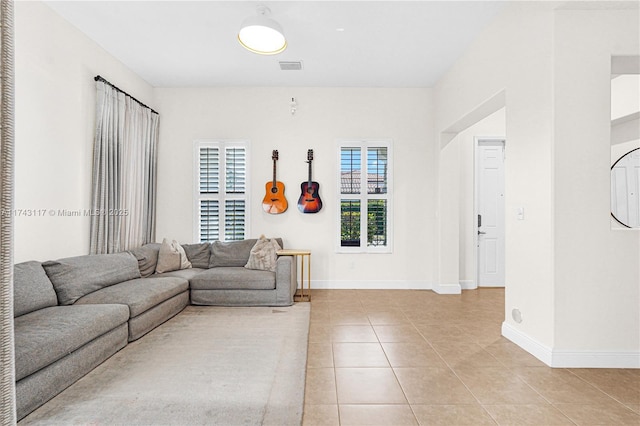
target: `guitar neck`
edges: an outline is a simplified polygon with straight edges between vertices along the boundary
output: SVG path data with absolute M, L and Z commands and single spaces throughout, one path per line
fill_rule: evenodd
M 273 178 L 272 185 L 275 189 L 276 185 L 276 161 L 274 158 L 273 163 Z
M 312 178 L 312 160 L 309 160 L 308 163 L 308 185 L 311 186 Z

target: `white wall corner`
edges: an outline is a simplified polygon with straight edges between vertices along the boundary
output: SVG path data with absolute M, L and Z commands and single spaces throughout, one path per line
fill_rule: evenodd
M 502 322 L 502 335 L 549 366 L 553 367 L 552 362 L 552 349 L 546 346 L 522 332 L 506 322 Z
M 632 352 L 625 352 L 581 351 L 555 350 L 544 345 L 504 321 L 502 327 L 502 335 L 522 348 L 549 366 L 555 368 L 640 368 L 640 351 Z
M 458 283 L 452 284 L 434 283 L 432 288 L 434 292 L 438 293 L 439 294 L 461 294 L 462 286 Z
M 460 280 L 460 282 L 459 283 L 462 290 L 473 290 L 478 288 L 476 282 L 473 280 Z

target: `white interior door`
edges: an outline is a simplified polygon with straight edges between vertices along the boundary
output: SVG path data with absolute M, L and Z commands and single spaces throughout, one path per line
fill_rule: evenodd
M 476 192 L 477 211 L 478 283 L 478 287 L 505 287 L 505 223 L 504 192 L 505 182 L 504 163 L 505 159 L 504 152 L 505 145 L 504 140 L 484 140 L 480 139 L 477 144 L 476 159 L 477 159 L 476 176 L 477 187 Z

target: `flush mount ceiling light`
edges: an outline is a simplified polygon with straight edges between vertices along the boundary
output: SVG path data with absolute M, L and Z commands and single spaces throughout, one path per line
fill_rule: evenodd
M 281 26 L 275 21 L 267 16 L 270 14 L 270 9 L 262 5 L 257 7 L 257 16 L 250 17 L 244 20 L 238 34 L 238 39 L 241 45 L 248 50 L 254 53 L 266 55 L 270 55 L 280 53 L 286 49 L 287 43 Z

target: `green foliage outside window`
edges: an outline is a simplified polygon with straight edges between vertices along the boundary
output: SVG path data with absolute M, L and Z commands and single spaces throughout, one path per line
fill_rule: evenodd
M 368 200 L 367 206 L 368 210 L 367 217 L 367 246 L 385 246 L 387 243 L 387 236 L 386 231 L 387 227 L 386 200 Z M 341 206 L 341 246 L 360 246 L 360 222 L 361 214 L 359 201 L 342 201 Z

